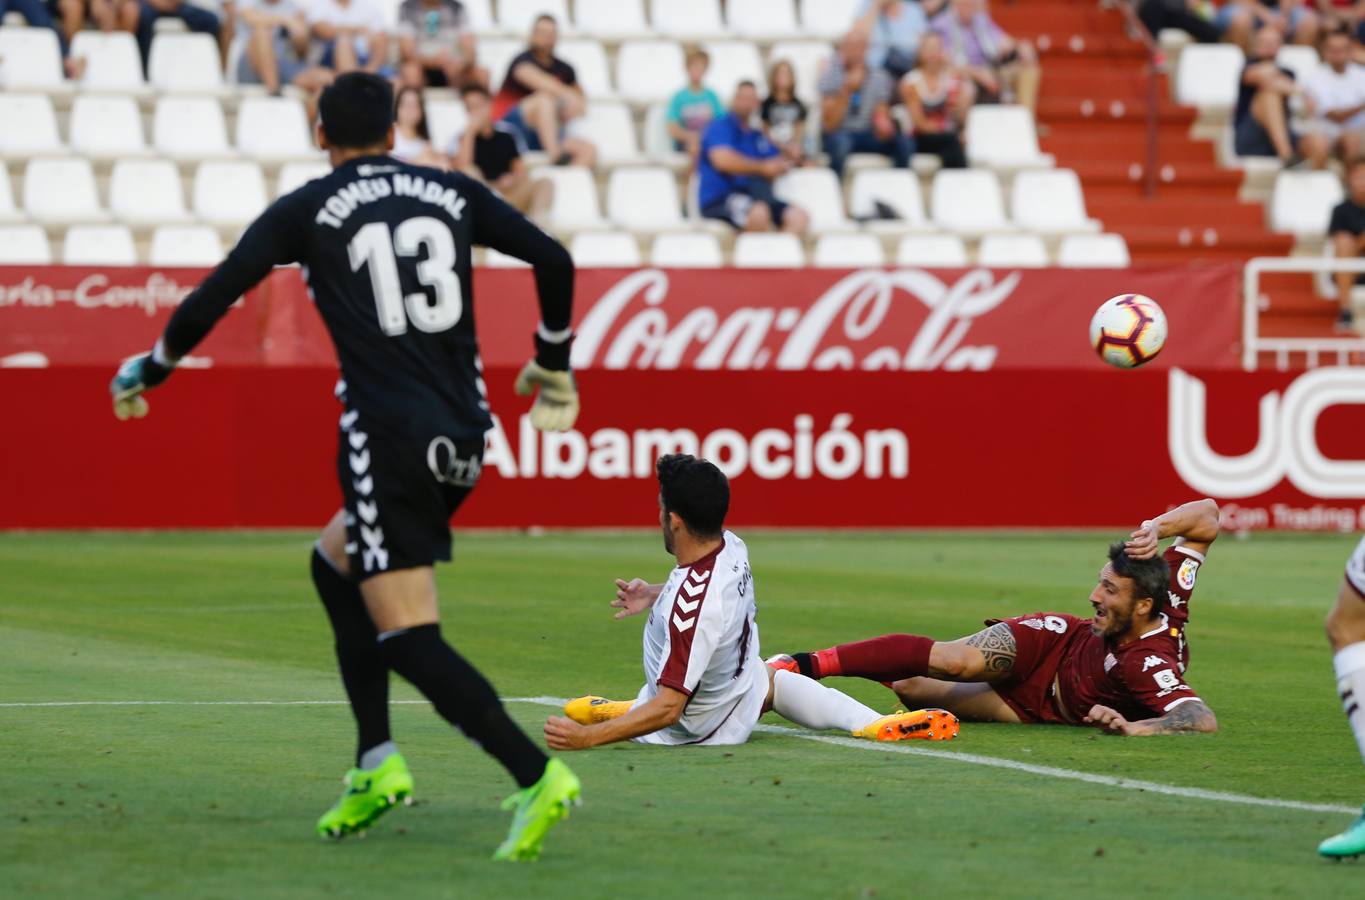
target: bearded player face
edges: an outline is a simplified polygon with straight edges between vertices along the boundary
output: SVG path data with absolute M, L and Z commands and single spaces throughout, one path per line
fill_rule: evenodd
M 1129 631 L 1132 626 L 1136 602 L 1134 594 L 1135 583 L 1132 579 L 1117 575 L 1111 564 L 1106 564 L 1100 572 L 1099 580 L 1089 599 L 1094 609 L 1094 619 L 1091 627 L 1094 634 L 1104 637 L 1116 637 Z

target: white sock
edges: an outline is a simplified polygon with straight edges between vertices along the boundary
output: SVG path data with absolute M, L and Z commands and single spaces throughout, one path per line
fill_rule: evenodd
M 381 743 L 365 751 L 361 756 L 358 767 L 364 770 L 371 770 L 379 766 L 390 756 L 397 752 L 396 744 L 392 740 Z
M 812 729 L 838 729 L 851 732 L 860 730 L 880 717 L 879 713 L 841 692 L 823 685 L 803 675 L 784 670 L 774 672 L 773 709 L 787 719 Z
M 1359 746 L 1363 759 L 1365 759 L 1365 642 L 1359 642 L 1347 646 L 1334 655 L 1333 662 L 1338 682 L 1338 690 L 1352 730 Z

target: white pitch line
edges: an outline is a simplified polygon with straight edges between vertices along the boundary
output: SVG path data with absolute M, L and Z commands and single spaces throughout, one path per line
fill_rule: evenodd
M 918 756 L 1022 772 L 1045 777 L 1077 781 L 1128 790 L 1200 800 L 1318 813 L 1356 814 L 1357 807 L 1269 798 L 1122 778 L 955 751 L 933 749 L 900 743 L 883 743 L 811 732 L 779 726 L 759 724 L 757 731 L 859 750 Z M 43 708 L 109 706 L 196 706 L 251 707 L 338 706 L 347 705 L 345 700 L 86 700 L 74 701 L 0 702 L 0 708 Z M 505 697 L 505 702 L 561 707 L 568 701 L 564 698 L 540 697 Z M 394 705 L 426 705 L 426 700 L 391 700 Z

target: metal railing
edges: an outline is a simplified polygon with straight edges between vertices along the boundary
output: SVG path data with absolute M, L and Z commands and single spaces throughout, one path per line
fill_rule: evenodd
M 1260 257 L 1249 260 L 1244 271 L 1242 341 L 1242 368 L 1247 371 L 1256 371 L 1263 354 L 1274 354 L 1276 370 L 1288 370 L 1295 355 L 1302 354 L 1306 368 L 1314 368 L 1323 364 L 1322 359 L 1335 360 L 1334 365 L 1350 365 L 1355 357 L 1365 356 L 1365 337 L 1313 338 L 1265 337 L 1260 336 L 1260 283 L 1262 273 L 1312 274 L 1346 272 L 1365 274 L 1365 258 L 1341 259 L 1326 257 Z
M 1124 17 L 1127 27 L 1143 45 L 1147 53 L 1146 79 L 1147 83 L 1145 162 L 1144 166 L 1143 195 L 1149 198 L 1155 196 L 1158 183 L 1157 174 L 1159 162 L 1159 79 L 1162 52 L 1158 42 L 1137 14 L 1136 3 L 1131 0 L 1119 0 L 1117 6 Z

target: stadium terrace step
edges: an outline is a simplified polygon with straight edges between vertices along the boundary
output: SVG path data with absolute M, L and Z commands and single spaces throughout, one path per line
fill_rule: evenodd
M 1098 2 L 1056 2 L 1052 0 L 1015 0 L 1011 2 L 996 1 L 990 8 L 991 15 L 1004 30 L 1013 35 L 1029 37 L 1041 34 L 1055 35 L 1088 34 L 1093 33 L 1123 35 L 1123 15 L 1116 10 L 1100 8 Z
M 1147 224 L 1113 225 L 1106 221 L 1106 230 L 1122 234 L 1129 245 L 1130 255 L 1135 263 L 1158 262 L 1173 264 L 1197 262 L 1241 262 L 1253 256 L 1284 256 L 1293 246 L 1292 236 L 1275 235 L 1256 225 L 1211 227 L 1201 224 L 1181 224 L 1179 219 L 1165 218 L 1170 224 Z M 1091 209 L 1091 214 L 1103 219 L 1103 214 Z
M 1160 156 L 1157 171 L 1157 189 L 1160 196 L 1183 195 L 1185 199 L 1210 195 L 1236 196 L 1244 177 L 1240 171 L 1225 169 L 1212 163 L 1174 163 Z M 1091 203 L 1102 200 L 1139 198 L 1143 195 L 1145 180 L 1145 163 L 1136 161 L 1125 163 L 1109 160 L 1080 160 L 1071 165 L 1083 182 L 1087 199 Z
M 1106 104 L 1113 99 L 1127 103 L 1146 103 L 1149 93 L 1147 78 L 1140 63 L 1133 63 L 1131 71 L 1114 69 L 1106 66 L 1104 60 L 1062 60 L 1050 59 L 1044 72 L 1040 88 L 1041 98 L 1090 98 L 1098 104 Z M 1166 76 L 1158 76 L 1157 94 L 1159 98 L 1168 99 L 1171 94 Z
M 1090 92 L 1081 95 L 1065 96 L 1044 91 L 1036 112 L 1039 121 L 1054 130 L 1059 127 L 1073 125 L 1097 128 L 1112 126 L 1134 126 L 1145 130 L 1148 110 L 1146 99 L 1134 101 L 1117 98 L 1097 98 Z M 1158 123 L 1162 128 L 1173 127 L 1186 130 L 1197 120 L 1197 112 L 1191 108 L 1181 106 L 1163 99 L 1156 106 Z
M 1093 198 L 1087 195 L 1087 205 L 1091 214 L 1102 219 L 1108 227 L 1163 225 L 1170 223 L 1172 227 L 1200 229 L 1208 228 L 1227 229 L 1264 229 L 1265 211 L 1262 204 L 1242 202 L 1235 197 L 1214 196 L 1194 197 L 1175 195 L 1167 196 L 1159 193 L 1155 198 L 1136 197 L 1120 198 Z
M 1116 132 L 1112 134 L 1096 129 L 1088 132 L 1064 133 L 1063 137 L 1049 135 L 1040 139 L 1041 151 L 1056 155 L 1058 167 L 1070 166 L 1074 162 L 1089 160 L 1104 160 L 1125 166 L 1135 162 L 1146 162 L 1146 140 L 1144 131 L 1140 139 L 1131 134 Z M 1171 139 L 1169 135 L 1160 144 L 1160 157 L 1164 163 L 1177 164 L 1187 163 L 1212 164 L 1216 161 L 1212 143 L 1191 141 L 1186 138 Z

